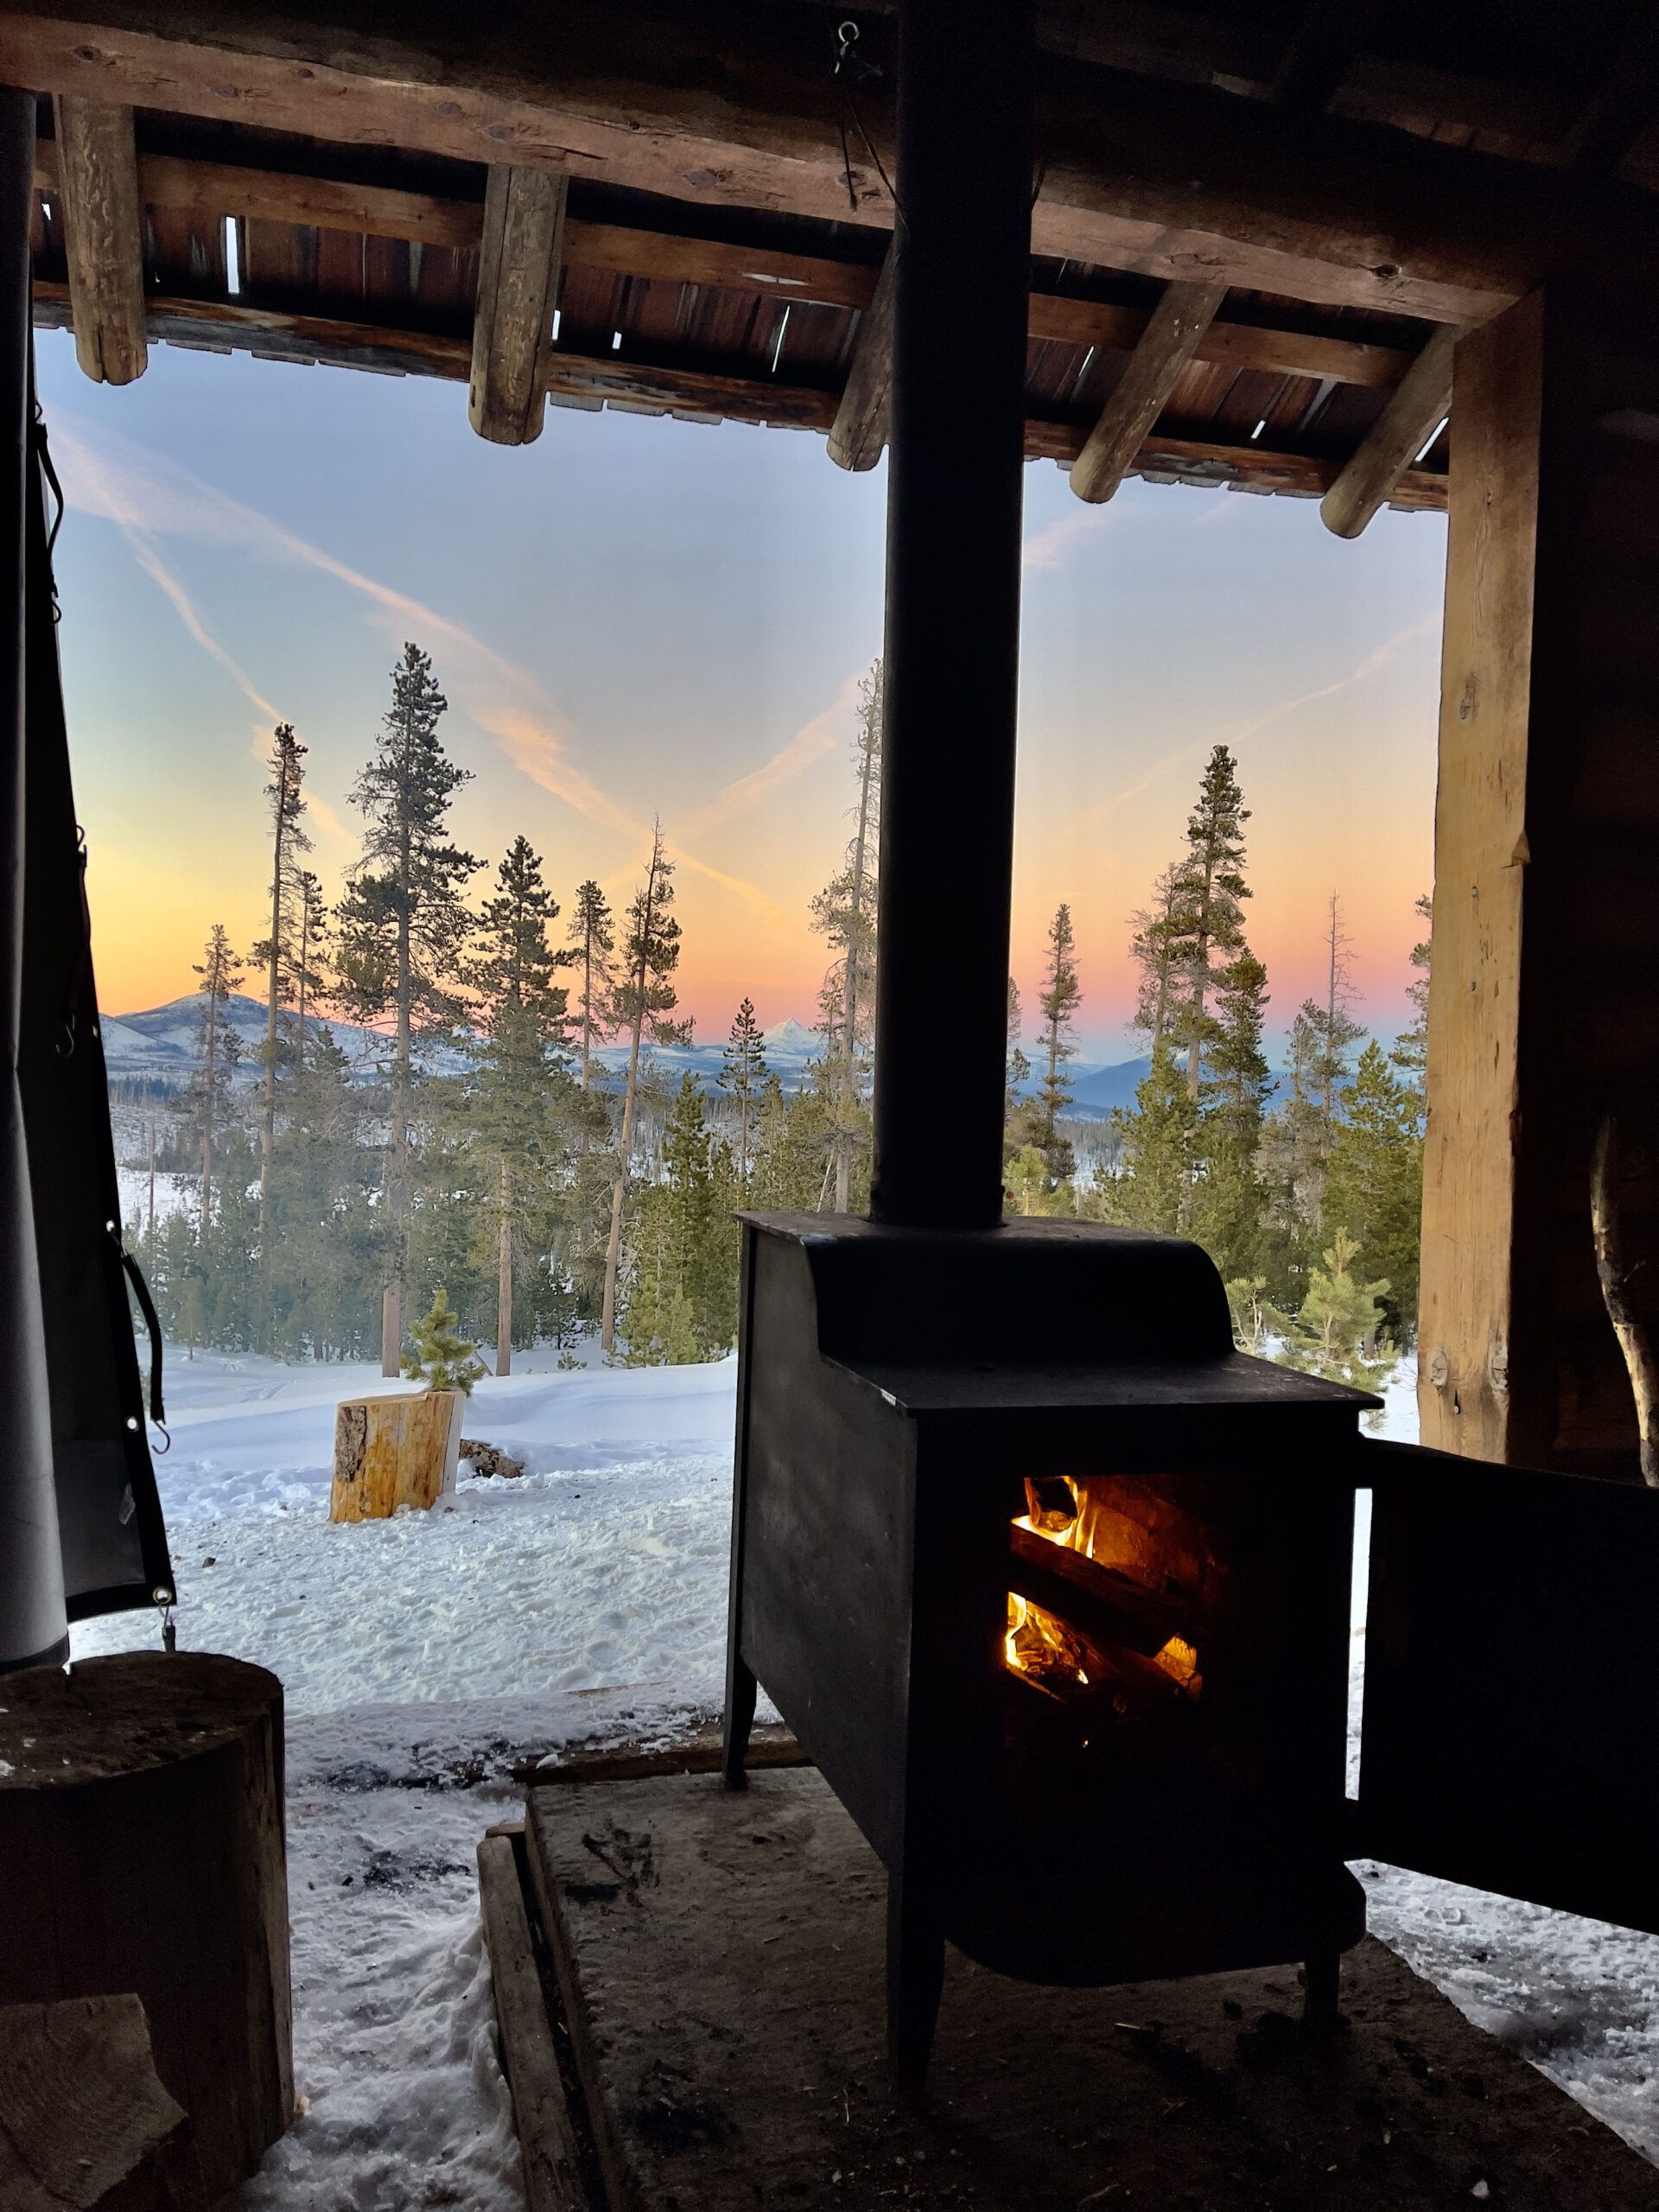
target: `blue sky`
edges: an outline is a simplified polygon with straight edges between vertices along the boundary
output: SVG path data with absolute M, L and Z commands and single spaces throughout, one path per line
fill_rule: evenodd
M 71 508 L 59 544 L 63 657 L 104 1003 L 118 1013 L 179 994 L 213 920 L 253 941 L 266 869 L 258 750 L 279 714 L 308 744 L 316 865 L 332 890 L 356 849 L 347 793 L 385 709 L 389 665 L 407 636 L 428 648 L 451 702 L 446 736 L 474 779 L 457 808 L 460 835 L 492 862 L 520 829 L 538 846 L 560 897 L 590 873 L 625 899 L 656 814 L 678 855 L 684 1001 L 705 1036 L 721 1033 L 745 991 L 767 1021 L 810 1014 L 824 951 L 808 927 L 807 900 L 836 866 L 852 790 L 847 751 L 857 679 L 880 646 L 885 476 L 836 471 L 816 435 L 552 409 L 536 445 L 497 449 L 470 432 L 460 386 L 156 348 L 139 384 L 115 391 L 81 378 L 67 336 L 40 334 L 40 388 Z M 1030 1001 L 1047 915 L 1063 897 L 1077 914 L 1086 1000 L 1080 1029 L 1093 1058 L 1129 1055 L 1126 919 L 1177 848 L 1205 753 L 1218 740 L 1233 745 L 1251 809 L 1252 942 L 1269 965 L 1277 1029 L 1317 980 L 1324 904 L 1341 891 L 1367 1018 L 1386 1031 L 1402 1021 L 1414 899 L 1429 882 L 1443 521 L 1384 514 L 1356 544 L 1331 538 L 1313 503 L 1128 484 L 1108 507 L 1084 508 L 1052 465 L 1029 468 L 1014 969 Z

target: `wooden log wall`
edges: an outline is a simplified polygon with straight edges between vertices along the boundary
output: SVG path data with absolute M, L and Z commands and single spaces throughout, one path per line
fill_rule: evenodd
M 1659 1320 L 1659 629 L 1651 613 L 1659 573 L 1659 322 L 1622 296 L 1565 283 L 1522 302 L 1457 347 L 1436 847 L 1419 1397 L 1425 1444 L 1498 1460 L 1636 1475 L 1638 1440 L 1633 1395 L 1597 1278 L 1590 1197 L 1596 1135 L 1609 1112 L 1618 1117 L 1621 1166 L 1618 1195 L 1631 1305 L 1650 1326 Z

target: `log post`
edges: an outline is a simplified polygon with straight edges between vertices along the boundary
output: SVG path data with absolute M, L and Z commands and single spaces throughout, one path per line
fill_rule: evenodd
M 78 364 L 92 379 L 124 385 L 143 373 L 148 358 L 143 262 L 143 227 L 132 109 L 61 96 L 54 103 L 60 195 L 63 202 L 67 263 Z
M 1598 1129 L 1616 1114 L 1624 1160 L 1619 1186 L 1626 1321 L 1651 1332 L 1659 1317 L 1659 914 L 1651 891 L 1659 855 L 1659 752 L 1652 740 L 1659 654 L 1648 581 L 1659 560 L 1659 317 L 1616 284 L 1583 278 L 1535 294 L 1456 347 L 1428 1051 L 1419 1396 L 1424 1443 L 1482 1459 L 1636 1476 L 1638 1427 L 1630 1379 L 1604 1302 L 1585 1208 Z
M 223 1656 L 160 1653 L 96 1658 L 67 1670 L 40 1667 L 6 1678 L 0 1722 L 0 2004 L 51 2004 L 111 1993 L 136 1993 L 144 2006 L 160 2083 L 191 2118 L 191 2175 L 210 2202 L 246 2178 L 288 2125 L 293 2105 L 280 1684 L 266 1671 Z
M 426 1510 L 455 1487 L 465 1395 L 459 1391 L 426 1391 L 371 1396 L 341 1402 L 338 1408 L 329 1518 L 337 1522 L 391 1516 L 403 1505 Z

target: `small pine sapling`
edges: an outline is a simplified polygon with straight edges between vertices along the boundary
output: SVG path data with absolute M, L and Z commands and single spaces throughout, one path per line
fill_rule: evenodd
M 441 1287 L 426 1314 L 412 1325 L 413 1349 L 404 1355 L 402 1364 L 405 1377 L 424 1381 L 430 1390 L 458 1390 L 470 1396 L 474 1383 L 489 1371 L 475 1356 L 475 1347 L 461 1338 L 457 1329 L 458 1317 Z

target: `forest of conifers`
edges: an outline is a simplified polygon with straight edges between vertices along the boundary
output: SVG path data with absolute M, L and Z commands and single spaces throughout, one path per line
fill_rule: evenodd
M 393 1372 L 413 1322 L 441 1289 L 504 1372 L 512 1349 L 599 1335 L 605 1354 L 638 1363 L 709 1359 L 730 1349 L 737 1324 L 735 1209 L 858 1211 L 868 1201 L 882 699 L 879 664 L 863 683 L 852 755 L 851 833 L 842 867 L 810 904 L 827 950 L 814 1059 L 789 1085 L 767 1067 L 766 1039 L 747 998 L 734 1012 L 715 1084 L 665 1078 L 653 1051 L 689 1039 L 677 1005 L 674 862 L 659 830 L 620 912 L 591 878 L 558 899 L 526 836 L 489 865 L 454 842 L 452 803 L 467 778 L 442 742 L 445 702 L 428 656 L 411 643 L 391 673 L 391 705 L 351 796 L 363 822 L 361 853 L 332 903 L 307 863 L 305 748 L 285 724 L 273 733 L 267 791 L 271 858 L 267 935 L 243 952 L 213 924 L 200 965 L 198 1044 L 189 1089 L 170 1104 L 160 1156 L 186 1201 L 128 1227 L 170 1340 L 299 1359 L 380 1358 Z M 1030 1024 L 1010 980 L 1005 1150 L 1007 1210 L 1120 1223 L 1192 1236 L 1212 1255 L 1227 1284 L 1241 1344 L 1338 1377 L 1375 1381 L 1410 1342 L 1416 1302 L 1428 944 L 1414 951 L 1414 1027 L 1386 1046 L 1357 1021 L 1338 899 L 1331 898 L 1322 994 L 1300 1007 L 1276 1074 L 1263 1049 L 1270 978 L 1248 944 L 1248 809 L 1231 753 L 1213 748 L 1179 848 L 1128 925 L 1140 987 L 1134 1021 L 1151 1062 L 1132 1105 L 1091 1126 L 1068 1111 L 1085 969 L 1068 904 L 1055 912 Z M 265 1033 L 256 1056 L 243 1051 L 228 1005 L 246 982 L 266 1002 Z M 345 1023 L 375 1044 L 367 1065 L 335 1035 Z

